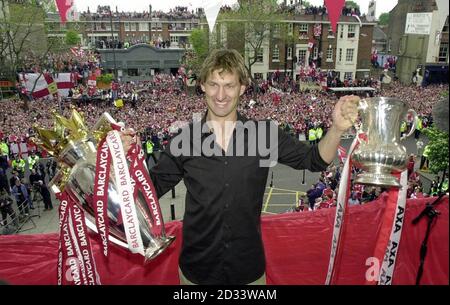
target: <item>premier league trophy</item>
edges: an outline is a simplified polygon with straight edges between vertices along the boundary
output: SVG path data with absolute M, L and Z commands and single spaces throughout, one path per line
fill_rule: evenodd
M 104 113 L 96 124 L 93 130 L 89 131 L 81 114 L 74 109 L 69 120 L 53 111 L 52 115 L 56 121 L 53 129 L 42 129 L 34 126 L 37 136 L 35 141 L 57 159 L 59 168 L 57 173 L 51 181 L 49 186 L 55 194 L 64 192 L 74 200 L 76 205 L 84 211 L 86 226 L 95 232 L 98 232 L 98 220 L 96 226 L 96 215 L 98 207 L 93 199 L 96 176 L 97 151 L 101 142 L 112 129 L 112 124 L 117 124 L 108 113 Z M 154 212 L 159 209 L 159 204 L 155 193 L 150 205 L 145 196 L 152 192 L 138 192 L 134 190 L 134 207 L 127 207 L 127 209 L 133 208 L 137 220 L 133 227 L 135 238 L 140 232 L 140 241 L 142 239 L 143 251 L 138 252 L 145 256 L 146 260 L 153 259 L 165 250 L 175 238 L 171 236 L 166 236 L 162 216 Z M 129 222 L 128 215 L 124 215 L 123 198 L 119 191 L 121 186 L 114 173 L 117 169 L 112 166 L 109 173 L 105 173 L 103 178 L 109 179 L 105 193 L 105 202 L 108 209 L 104 220 L 109 222 L 109 235 L 104 238 L 118 245 L 131 250 L 129 233 L 126 229 L 129 224 L 124 222 Z M 156 224 L 159 224 L 159 231 L 155 230 Z
M 395 98 L 381 97 L 374 97 L 361 100 L 359 106 L 361 121 L 360 129 L 357 136 L 360 143 L 359 147 L 352 153 L 352 159 L 357 167 L 362 168 L 365 172 L 358 175 L 354 182 L 358 184 L 365 184 L 378 186 L 397 187 L 401 187 L 400 183 L 391 173 L 401 172 L 406 168 L 408 156 L 405 147 L 399 142 L 414 133 L 417 116 L 416 112 L 408 107 L 406 103 Z M 408 114 L 413 114 L 413 124 L 409 133 L 401 138 L 400 129 L 401 122 L 406 119 Z M 366 139 L 361 139 L 360 134 L 364 134 Z

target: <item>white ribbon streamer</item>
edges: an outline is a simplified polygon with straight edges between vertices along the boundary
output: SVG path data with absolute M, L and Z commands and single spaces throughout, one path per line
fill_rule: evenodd
M 336 213 L 334 222 L 330 256 L 329 263 L 325 285 L 330 285 L 332 278 L 336 256 L 338 248 L 340 241 L 340 234 L 343 223 L 346 204 L 347 192 L 348 180 L 350 173 L 350 157 L 358 142 L 357 135 L 352 143 L 347 155 L 340 181 L 340 186 L 339 186 L 337 202 Z
M 401 174 L 400 178 L 401 188 L 399 191 L 398 195 L 396 211 L 388 245 L 387 246 L 380 272 L 380 279 L 378 283 L 380 285 L 391 285 L 393 277 L 398 250 L 400 245 L 400 241 L 401 237 L 404 220 L 408 183 L 408 179 L 407 170 L 404 170 Z
M 120 207 L 128 245 L 128 247 L 132 253 L 138 253 L 145 256 L 142 238 L 140 232 L 133 192 L 133 186 L 131 180 L 127 162 L 120 137 L 119 133 L 114 130 L 108 133 L 106 140 L 110 149 L 113 163 L 115 181 L 120 200 Z

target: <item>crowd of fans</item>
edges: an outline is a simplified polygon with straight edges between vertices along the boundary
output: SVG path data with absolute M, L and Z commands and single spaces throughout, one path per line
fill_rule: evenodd
M 193 92 L 186 87 L 185 80 L 179 75 L 157 74 L 151 81 L 121 84 L 115 91 L 99 90 L 98 94 L 83 100 L 78 87 L 73 90 L 72 97 L 64 100 L 59 104 L 56 100 L 44 99 L 29 102 L 29 109 L 22 107 L 24 102 L 16 99 L 4 100 L 0 109 L 0 135 L 2 148 L 7 145 L 9 153 L 9 163 L 2 162 L 0 169 L 0 180 L 6 180 L 6 172 L 12 165 L 13 185 L 4 189 L 16 197 L 16 202 L 22 203 L 22 209 L 16 211 L 18 220 L 27 218 L 33 206 L 32 194 L 40 193 L 45 202 L 45 209 L 50 210 L 52 205 L 45 182 L 45 175 L 54 175 L 56 162 L 49 162 L 47 168 L 43 168 L 42 163 L 30 161 L 30 157 L 20 155 L 25 151 L 32 157 L 36 155 L 46 158 L 45 151 L 39 151 L 30 138 L 34 134 L 33 123 L 49 129 L 55 123 L 50 111 L 55 110 L 69 118 L 73 106 L 82 113 L 88 127 L 93 127 L 103 112 L 109 112 L 117 121 L 121 121 L 138 131 L 144 144 L 152 141 L 152 150 L 156 151 L 164 148 L 173 132 L 193 119 L 193 114 L 204 114 L 205 104 L 203 95 L 199 92 Z M 238 110 L 246 117 L 258 120 L 263 119 L 271 119 L 278 123 L 280 127 L 297 137 L 306 136 L 307 130 L 312 126 L 322 126 L 325 131 L 331 125 L 331 113 L 337 100 L 336 96 L 325 91 L 288 91 L 277 78 L 256 82 L 257 91 L 248 90 L 242 97 Z M 405 101 L 423 117 L 424 129 L 430 120 L 433 104 L 439 100 L 443 91 L 448 91 L 448 85 L 431 85 L 426 87 L 404 86 L 395 82 L 392 86 L 378 88 L 377 95 L 396 97 Z M 301 199 L 294 211 L 323 209 L 335 206 L 343 165 L 342 161 L 338 166 L 331 165 Z M 430 190 L 425 193 L 417 172 L 415 156 L 411 156 L 409 165 L 408 198 L 417 198 L 437 194 L 438 181 L 435 181 Z M 386 189 L 352 184 L 349 204 L 361 204 L 376 199 Z M 30 175 L 27 181 L 23 180 L 25 171 L 21 171 L 26 164 L 30 165 Z M 125 102 L 122 107 L 113 102 L 113 96 Z M 30 184 L 31 174 L 35 176 L 36 185 Z M 358 168 L 352 168 L 352 177 L 358 174 Z M 5 212 L 12 203 L 5 201 Z M 9 195 L 1 194 L 5 199 Z M 23 160 L 28 158 L 28 164 Z M 448 177 L 446 183 L 448 189 Z
M 310 5 L 305 7 L 304 6 L 296 5 L 298 6 L 292 5 L 288 5 L 280 4 L 280 9 L 279 7 L 280 12 L 285 13 L 287 13 L 291 15 L 299 14 L 312 15 L 320 15 L 318 16 L 326 15 L 328 14 L 327 9 L 325 6 L 314 6 Z M 342 16 L 351 16 L 355 15 L 360 16 L 361 14 L 359 9 L 357 8 L 349 7 L 345 6 L 342 10 Z
M 96 12 L 91 12 L 89 8 L 86 12 L 79 13 L 83 19 L 90 20 L 102 20 L 106 18 L 110 18 L 110 13 L 114 19 L 115 18 L 121 18 L 121 17 L 129 19 L 131 18 L 142 19 L 150 19 L 150 11 L 136 12 L 119 12 L 116 7 L 115 11 L 111 10 L 111 14 L 110 11 L 110 6 L 101 6 L 99 5 Z M 172 19 L 185 19 L 200 18 L 204 14 L 202 9 L 193 10 L 189 10 L 188 7 L 177 6 L 173 9 L 170 9 L 167 13 L 160 10 L 151 10 L 151 18 Z
M 30 102 L 28 111 L 19 106 L 22 102 L 14 99 L 3 101 L 0 111 L 0 120 L 3 134 L 7 137 L 20 138 L 26 138 L 32 134 L 32 124 L 37 123 L 42 126 L 49 127 L 54 123 L 49 111 L 55 109 L 60 111 L 67 116 L 73 104 L 85 115 L 88 125 L 92 126 L 104 111 L 109 112 L 117 119 L 124 122 L 129 126 L 144 134 L 147 129 L 155 133 L 166 134 L 171 132 L 170 126 L 177 121 L 191 121 L 193 113 L 202 113 L 205 108 L 203 97 L 198 90 L 196 95 L 188 92 L 183 80 L 173 75 L 157 74 L 152 81 L 122 84 L 117 91 L 117 97 L 124 101 L 123 107 L 117 109 L 112 101 L 113 92 L 99 90 L 94 99 L 86 96 L 82 99 L 78 87 L 73 91 L 71 99 L 66 99 L 60 104 L 53 100 L 44 99 Z M 320 125 L 326 130 L 331 125 L 331 112 L 337 100 L 336 96 L 328 92 L 316 90 L 298 92 L 288 88 L 281 82 L 260 80 L 256 86 L 256 93 L 251 86 L 244 95 L 240 104 L 240 111 L 249 118 L 275 120 L 297 137 L 306 133 L 310 125 Z M 403 86 L 395 82 L 392 86 L 377 89 L 376 95 L 395 97 L 407 102 L 421 117 L 430 117 L 433 105 L 438 101 L 443 91 L 448 89 L 448 85 L 431 85 L 426 87 L 408 86 Z
M 96 12 L 91 12 L 89 8 L 86 12 L 81 12 L 79 16 L 86 20 L 101 20 L 112 17 L 113 18 L 128 18 L 145 19 L 156 18 L 172 20 L 179 19 L 187 19 L 200 18 L 205 15 L 203 8 L 197 8 L 195 11 L 184 6 L 178 6 L 166 12 L 159 10 L 150 12 L 150 10 L 141 12 L 119 12 L 117 8 L 111 11 L 110 6 L 101 6 L 99 5 Z M 281 3 L 278 9 L 280 13 L 286 13 L 292 15 L 296 14 L 315 15 L 328 15 L 327 10 L 325 6 L 301 6 L 285 5 Z M 356 8 L 344 6 L 341 15 L 346 16 L 361 15 L 360 10 Z M 223 12 L 228 12 L 233 10 L 233 7 L 228 5 L 224 5 L 219 9 Z
M 80 79 L 84 77 L 87 78 L 90 72 L 92 72 L 99 68 L 100 64 L 100 55 L 98 52 L 90 50 L 83 50 L 80 48 L 74 48 L 70 51 L 60 53 L 48 52 L 44 57 L 38 56 L 31 50 L 25 55 L 20 69 L 19 70 L 20 73 L 33 73 L 48 72 L 52 74 L 64 72 L 77 73 Z M 78 53 L 74 56 L 73 52 Z

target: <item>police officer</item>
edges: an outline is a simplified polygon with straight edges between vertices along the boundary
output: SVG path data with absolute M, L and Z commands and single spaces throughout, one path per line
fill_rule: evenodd
M 26 163 L 19 154 L 16 154 L 15 158 L 16 159 L 12 161 L 12 165 L 13 169 L 14 170 L 18 172 L 20 178 L 23 178 L 24 176 Z
M 40 160 L 39 156 L 36 155 L 34 151 L 32 151 L 30 157 L 29 155 L 28 160 L 29 170 L 31 170 L 36 164 L 36 167 L 39 163 L 39 159 Z
M 315 126 L 310 126 L 309 130 L 308 131 L 308 139 L 311 145 L 313 145 L 315 143 L 316 139 L 316 131 L 314 127 Z

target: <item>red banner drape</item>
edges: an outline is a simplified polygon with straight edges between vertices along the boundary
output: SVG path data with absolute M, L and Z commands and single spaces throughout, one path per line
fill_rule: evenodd
M 342 12 L 342 9 L 345 3 L 345 0 L 325 0 L 325 6 L 326 6 L 330 22 L 332 27 L 332 30 L 335 34 L 336 30 L 337 23 L 339 20 L 340 16 Z
M 289 213 L 262 217 L 262 230 L 267 262 L 266 273 L 268 284 L 288 284 L 292 285 L 307 284 L 322 285 L 325 281 L 330 250 L 330 243 L 335 212 L 334 208 L 309 212 Z M 178 273 L 178 260 L 181 244 L 181 221 L 166 223 L 167 235 L 177 235 L 176 241 L 160 256 L 146 264 L 141 256 L 112 245 L 109 258 L 105 259 L 102 255 L 101 241 L 97 236 L 93 236 L 92 245 L 98 271 L 104 284 L 153 284 L 174 285 L 179 284 Z M 57 233 L 30 235 L 12 235 L 0 237 L 0 280 L 13 284 L 56 284 L 58 237 Z M 377 233 L 380 229 L 388 198 L 382 195 L 378 200 L 359 206 L 350 206 L 348 210 L 348 220 L 345 238 L 342 242 L 342 257 L 336 284 L 364 284 L 366 280 L 365 275 L 370 266 L 366 265 L 367 258 L 373 257 Z M 426 231 L 427 221 L 426 216 L 416 225 L 412 225 L 412 220 L 419 215 L 431 198 L 407 200 L 403 232 L 394 273 L 393 284 L 399 285 L 414 285 L 420 260 L 419 251 Z M 425 262 L 421 284 L 449 284 L 449 221 L 448 196 L 435 208 L 441 213 L 432 229 L 428 242 L 428 252 Z
M 73 3 L 73 0 L 56 0 L 56 4 L 58 8 L 59 16 L 60 14 L 61 23 L 64 24 L 67 20 L 67 14 L 68 10 L 72 7 Z

